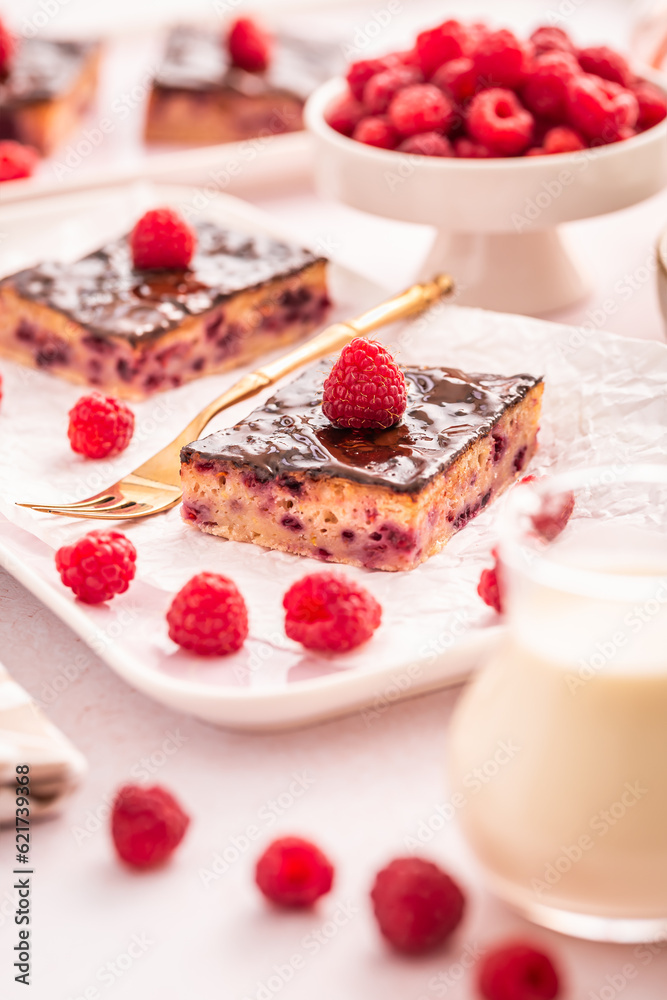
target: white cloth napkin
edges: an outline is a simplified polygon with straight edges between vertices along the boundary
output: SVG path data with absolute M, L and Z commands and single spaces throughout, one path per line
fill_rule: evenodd
M 16 766 L 29 764 L 30 810 L 31 818 L 43 817 L 57 812 L 62 802 L 78 785 L 87 769 L 87 763 L 84 757 L 48 719 L 41 709 L 32 701 L 28 693 L 11 678 L 4 666 L 0 662 L 0 825 L 14 823 L 16 806 Z

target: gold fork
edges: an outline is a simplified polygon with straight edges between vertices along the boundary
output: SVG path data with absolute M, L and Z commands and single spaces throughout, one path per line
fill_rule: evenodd
M 211 419 L 223 410 L 253 395 L 303 365 L 340 350 L 355 337 L 365 335 L 382 326 L 420 312 L 453 290 L 453 280 L 447 275 L 439 275 L 431 282 L 415 285 L 399 295 L 382 303 L 355 319 L 331 325 L 319 334 L 282 357 L 245 376 L 195 416 L 176 439 L 128 475 L 105 490 L 85 500 L 69 504 L 45 504 L 21 503 L 17 505 L 42 512 L 74 517 L 114 520 L 141 518 L 167 510 L 178 503 L 182 496 L 180 481 L 180 449 L 198 438 Z

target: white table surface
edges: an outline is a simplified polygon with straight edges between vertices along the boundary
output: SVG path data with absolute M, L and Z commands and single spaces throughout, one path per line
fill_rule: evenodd
M 456 874 L 468 892 L 468 916 L 448 948 L 434 956 L 410 962 L 390 955 L 378 938 L 369 909 L 368 890 L 375 869 L 406 850 L 405 837 L 414 837 L 447 797 L 443 765 L 449 716 L 459 692 L 451 691 L 396 705 L 369 722 L 360 714 L 316 728 L 268 736 L 242 735 L 221 731 L 158 706 L 125 685 L 58 620 L 6 573 L 0 571 L 0 655 L 15 678 L 46 706 L 51 717 L 89 757 L 90 775 L 61 818 L 33 827 L 33 985 L 28 991 L 12 982 L 12 948 L 17 941 L 10 890 L 14 832 L 0 831 L 0 996 L 58 1000 L 70 998 L 265 1000 L 279 995 L 287 1000 L 430 1000 L 442 996 L 475 1000 L 471 977 L 455 982 L 465 948 L 481 950 L 509 936 L 529 937 L 554 953 L 567 976 L 566 1000 L 664 1000 L 667 987 L 667 944 L 652 950 L 578 942 L 531 927 L 496 903 L 485 891 L 455 823 L 447 823 L 422 850 Z M 556 318 L 656 340 L 665 337 L 654 288 L 653 246 L 667 218 L 667 194 L 619 214 L 571 226 L 573 240 L 592 274 L 595 290 L 589 302 Z M 394 290 L 410 281 L 428 244 L 428 232 L 367 217 L 302 190 L 282 190 L 256 201 L 357 269 Z M 194 818 L 188 836 L 170 865 L 157 872 L 134 876 L 114 861 L 107 830 L 108 799 L 119 784 L 142 777 L 161 783 L 176 793 Z M 285 832 L 315 838 L 338 865 L 335 891 L 311 913 L 286 915 L 267 910 L 253 885 L 253 859 L 270 839 Z M 607 38 L 622 35 L 627 3 L 573 0 L 576 16 L 587 27 L 603 24 Z M 236 843 L 239 857 L 225 873 L 204 884 L 201 873 Z M 304 965 L 288 982 L 275 978 L 297 953 Z M 253 824 L 261 829 L 258 840 L 246 847 L 245 832 Z M 288 790 L 298 775 L 306 789 L 297 798 Z M 618 307 L 601 316 L 601 303 L 611 298 Z M 550 6 L 537 0 L 530 7 L 535 17 Z

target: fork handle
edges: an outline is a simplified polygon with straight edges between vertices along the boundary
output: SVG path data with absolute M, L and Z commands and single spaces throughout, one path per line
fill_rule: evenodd
M 380 327 L 421 312 L 442 297 L 451 294 L 454 288 L 453 278 L 442 273 L 429 282 L 414 285 L 402 293 L 376 306 L 355 319 L 330 325 L 322 332 L 280 358 L 244 376 L 193 418 L 187 426 L 164 452 L 172 454 L 176 447 L 181 448 L 198 439 L 206 426 L 217 414 L 235 404 L 253 396 L 262 390 L 303 365 L 340 350 L 355 337 L 364 336 Z M 178 470 L 170 468 L 166 466 L 160 473 L 164 481 L 179 485 Z M 134 474 L 151 478 L 156 476 L 155 457 L 150 460 L 150 470 L 139 467 Z

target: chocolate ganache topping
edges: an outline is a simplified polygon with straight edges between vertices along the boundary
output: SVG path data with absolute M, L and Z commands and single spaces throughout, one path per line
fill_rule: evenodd
M 58 41 L 36 38 L 22 39 L 13 58 L 9 75 L 0 85 L 0 111 L 39 101 L 51 99 L 67 92 L 79 77 L 83 65 L 94 50 L 98 48 L 96 43 Z
M 487 434 L 501 415 L 522 399 L 542 379 L 527 375 L 508 376 L 464 373 L 454 368 L 403 367 L 408 386 L 407 408 L 401 424 L 381 431 L 335 428 L 322 413 L 321 403 L 325 371 L 312 368 L 267 401 L 234 427 L 220 430 L 181 449 L 181 462 L 224 462 L 252 468 L 260 482 L 301 473 L 310 477 L 331 476 L 347 478 L 365 484 L 387 486 L 397 492 L 418 492 L 436 475 L 444 471 L 479 438 Z
M 134 271 L 128 235 L 71 264 L 45 263 L 3 279 L 13 285 L 20 296 L 57 310 L 98 336 L 120 336 L 135 344 L 159 336 L 178 326 L 189 317 L 200 315 L 239 292 L 297 273 L 319 259 L 309 251 L 265 236 L 230 231 L 210 222 L 194 224 L 198 240 L 197 249 L 188 271 Z
M 343 70 L 344 62 L 340 45 L 302 38 L 285 32 L 276 34 L 271 64 L 265 73 L 249 73 L 232 66 L 220 31 L 191 26 L 177 27 L 170 35 L 163 62 L 154 80 L 155 87 L 165 89 L 199 91 L 231 89 L 250 96 L 260 96 L 270 92 L 281 91 L 304 101 L 317 86 Z

